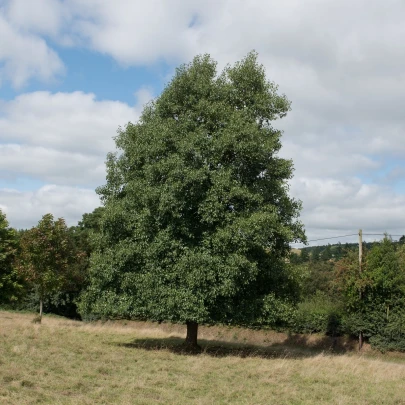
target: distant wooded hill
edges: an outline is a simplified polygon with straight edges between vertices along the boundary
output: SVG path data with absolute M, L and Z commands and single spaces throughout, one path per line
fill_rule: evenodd
M 299 249 L 295 248 L 291 249 L 291 255 L 290 259 L 293 263 L 310 261 L 311 260 L 316 261 L 339 260 L 344 257 L 348 252 L 358 250 L 358 243 L 336 243 L 338 244 L 317 245 L 319 246 L 304 247 Z M 374 242 L 363 242 L 363 250 L 370 250 L 373 246 L 381 243 L 381 241 L 376 241 Z M 395 244 L 405 244 L 405 236 L 403 236 L 396 242 L 392 242 Z

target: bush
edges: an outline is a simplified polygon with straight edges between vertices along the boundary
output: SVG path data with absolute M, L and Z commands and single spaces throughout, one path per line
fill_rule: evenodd
M 343 327 L 346 333 L 350 334 L 357 337 L 361 330 L 366 340 L 370 343 L 372 347 L 383 352 L 396 350 L 399 351 L 405 351 L 405 310 L 400 307 L 395 308 L 389 311 L 381 304 L 376 306 L 373 310 L 366 313 L 351 313 L 344 317 L 343 322 Z
M 263 305 L 263 313 L 262 317 L 259 321 L 260 326 L 265 326 L 270 327 L 276 329 L 281 329 L 288 328 L 289 323 L 291 319 L 294 315 L 296 309 L 293 303 L 281 299 L 277 297 L 273 294 L 270 294 L 265 297 Z
M 375 244 L 369 251 L 364 252 L 362 270 L 360 274 L 358 267 L 358 259 L 355 253 L 349 255 L 337 263 L 337 280 L 346 308 L 347 314 L 344 318 L 344 330 L 348 333 L 358 337 L 360 331 L 373 347 L 382 351 L 393 350 L 405 350 L 405 249 L 402 245 L 398 245 L 386 236 L 379 244 Z
M 81 319 L 81 318 L 77 310 L 76 301 L 79 292 L 57 291 L 44 299 L 43 304 L 43 312 L 45 313 L 58 315 L 73 319 Z M 39 295 L 35 288 L 25 290 L 25 295 L 18 300 L 6 305 L 1 306 L 5 309 L 8 309 L 21 311 L 38 312 L 39 310 L 38 299 L 39 301 Z
M 290 328 L 293 332 L 300 333 L 324 333 L 328 335 L 335 336 L 339 335 L 343 332 L 342 327 L 342 307 L 340 303 L 331 301 L 327 295 L 319 291 L 310 298 L 298 304 L 293 316 L 290 320 Z
M 400 351 L 405 351 L 405 311 L 401 311 L 403 312 L 392 313 L 387 321 L 380 329 L 379 333 L 371 337 L 370 337 L 369 341 L 372 346 L 382 351 L 391 351 L 395 350 Z

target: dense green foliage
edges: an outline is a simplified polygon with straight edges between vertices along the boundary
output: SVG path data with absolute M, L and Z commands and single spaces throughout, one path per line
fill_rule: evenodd
M 73 255 L 69 261 L 69 267 L 64 274 L 66 281 L 42 297 L 44 312 L 51 313 L 76 319 L 80 318 L 77 309 L 76 302 L 80 294 L 87 284 L 88 263 L 93 248 L 90 239 L 91 233 L 98 230 L 98 222 L 104 207 L 98 207 L 93 212 L 84 214 L 82 220 L 75 226 L 65 229 L 65 237 Z M 0 304 L 4 307 L 19 310 L 37 311 L 40 298 L 40 292 L 37 284 L 32 282 L 25 269 L 17 269 L 22 263 L 21 256 L 22 252 L 21 248 L 26 242 L 27 236 L 21 237 L 31 230 L 17 230 L 9 229 L 12 239 L 13 249 L 8 261 L 8 281 L 11 277 L 12 283 L 1 283 L 9 289 L 0 287 Z M 4 265 L 1 272 L 4 274 Z
M 39 222 L 37 226 L 30 229 L 23 233 L 20 239 L 19 254 L 15 263 L 15 267 L 21 277 L 29 286 L 33 286 L 40 302 L 40 316 L 42 316 L 42 309 L 44 299 L 58 293 L 72 290 L 78 284 L 82 283 L 82 274 L 81 270 L 85 256 L 82 252 L 78 252 L 63 218 L 54 221 L 52 214 L 46 214 Z
M 22 287 L 14 268 L 13 265 L 17 249 L 17 233 L 14 229 L 10 228 L 5 214 L 0 209 L 0 304 L 15 302 L 18 298 L 21 292 Z
M 356 253 L 350 254 L 338 264 L 337 280 L 342 292 L 342 298 L 346 306 L 347 314 L 345 321 L 345 330 L 350 333 L 357 334 L 361 332 L 374 346 L 384 350 L 405 350 L 405 249 L 404 245 L 395 244 L 387 237 L 379 244 L 375 244 L 369 251 L 365 250 L 363 266 L 360 273 Z
M 372 346 L 381 350 L 398 350 L 405 351 L 405 309 L 404 290 L 405 245 L 401 241 L 393 242 L 387 238 L 380 242 L 364 245 L 363 249 L 364 253 L 362 272 L 359 274 L 358 253 L 352 249 L 346 250 L 342 259 L 338 260 L 332 259 L 322 260 L 322 254 L 318 260 L 312 261 L 309 254 L 307 260 L 297 263 L 286 264 L 285 270 L 289 278 L 288 283 L 284 283 L 284 293 L 269 293 L 263 301 L 261 314 L 251 326 L 271 328 L 299 333 L 322 333 L 334 336 L 345 334 L 350 334 L 357 338 L 359 331 Z M 27 279 L 19 278 L 15 269 L 15 260 L 18 262 L 21 251 L 19 242 L 27 231 L 16 231 L 9 227 L 3 213 L 0 227 L 1 271 L 0 304 L 14 309 L 37 310 L 39 297 L 38 292 Z M 87 263 L 81 256 L 81 277 L 71 280 L 44 298 L 44 311 L 77 318 L 75 301 L 79 294 L 86 286 Z M 85 214 L 78 225 L 69 229 L 69 237 L 78 250 L 86 251 L 85 246 L 89 248 L 84 257 L 92 253 L 92 242 L 88 240 L 90 234 L 99 229 L 100 220 L 103 214 L 103 208 L 97 208 L 93 213 Z M 67 276 L 74 276 L 75 272 L 68 271 Z M 339 245 L 330 245 L 333 252 Z M 70 264 L 77 267 L 78 261 L 76 260 Z
M 91 240 L 91 235 L 95 232 L 100 232 L 100 222 L 102 215 L 104 211 L 104 207 L 96 207 L 91 213 L 87 213 L 83 214 L 81 222 L 80 220 L 77 226 L 72 226 L 69 230 L 73 237 L 76 247 L 81 251 L 86 253 L 87 257 L 90 257 L 93 247 Z
M 302 333 L 319 332 L 334 335 L 346 333 L 358 337 L 361 331 L 363 336 L 372 346 L 381 350 L 405 350 L 405 253 L 404 236 L 396 243 L 387 237 L 380 242 L 363 243 L 362 272 L 359 267 L 358 245 L 351 244 L 341 245 L 333 245 L 305 248 L 301 251 L 292 255 L 291 262 L 306 274 L 301 285 L 303 294 L 300 303 L 292 309 L 290 317 L 281 325 L 286 329 Z M 280 314 L 286 314 L 285 308 L 280 308 Z M 332 259 L 326 252 L 332 252 Z M 301 256 L 307 250 L 308 255 Z
M 363 243 L 363 256 L 361 272 L 359 265 L 358 250 L 354 250 L 354 244 L 347 246 L 344 250 L 343 256 L 340 260 L 328 259 L 322 253 L 325 247 L 311 248 L 311 255 L 309 260 L 305 262 L 296 259 L 292 260 L 300 266 L 307 266 L 306 275 L 302 284 L 302 290 L 306 295 L 293 311 L 289 319 L 284 323 L 284 327 L 297 332 L 306 333 L 318 332 L 335 335 L 345 333 L 358 337 L 360 332 L 372 346 L 381 350 L 405 350 L 405 246 L 402 237 L 397 243 L 386 237 L 381 242 Z M 332 253 L 340 245 L 330 246 Z M 285 309 L 281 308 L 281 314 L 285 313 Z
M 286 325 L 291 330 L 298 333 L 324 333 L 328 335 L 336 336 L 344 333 L 343 325 L 342 324 L 344 312 L 343 303 L 336 299 L 332 299 L 329 295 L 325 294 L 322 290 L 318 290 L 314 295 L 309 296 L 298 304 L 298 305 L 293 312 Z
M 208 56 L 197 57 L 188 65 L 181 66 L 160 97 L 146 106 L 138 124 L 128 124 L 116 137 L 117 153 L 107 155 L 107 184 L 97 190 L 105 206 L 100 226 L 101 232 L 96 238 L 96 250 L 91 259 L 90 285 L 83 297 L 80 310 L 85 314 L 95 314 L 102 317 L 124 317 L 183 322 L 219 322 L 243 324 L 254 322 L 261 316 L 267 296 L 290 299 L 293 286 L 286 261 L 290 242 L 304 239 L 303 226 L 298 220 L 301 203 L 289 197 L 287 181 L 292 175 L 292 162 L 276 156 L 280 148 L 280 132 L 271 125 L 274 120 L 284 116 L 290 108 L 286 97 L 278 95 L 276 86 L 266 80 L 264 69 L 257 63 L 256 54 L 251 53 L 243 60 L 217 76 L 215 62 Z

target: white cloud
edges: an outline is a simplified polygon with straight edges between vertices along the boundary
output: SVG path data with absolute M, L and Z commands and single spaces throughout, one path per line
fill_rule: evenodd
M 51 185 L 46 185 L 35 191 L 23 192 L 15 190 L 0 190 L 0 196 L 1 206 L 4 211 L 11 226 L 20 229 L 35 226 L 44 214 L 51 213 L 57 218 L 62 217 L 66 220 L 69 226 L 75 225 L 85 212 L 90 212 L 95 208 L 100 205 L 98 197 L 94 191 L 90 189 Z
M 381 168 L 382 163 L 373 159 L 362 153 L 361 149 L 356 149 L 348 142 L 343 140 L 337 135 L 335 140 L 332 138 L 329 143 L 319 139 L 316 135 L 313 139 L 309 139 L 303 135 L 301 139 L 297 140 L 290 137 L 286 136 L 284 141 L 282 150 L 280 154 L 282 157 L 289 158 L 293 160 L 296 175 L 302 177 L 315 176 L 313 177 L 324 176 L 329 177 L 334 176 L 341 179 L 356 174 L 371 173 Z M 345 149 L 345 143 L 349 144 Z
M 58 184 L 73 185 L 82 185 L 95 187 L 105 182 L 105 166 L 102 156 L 87 155 L 78 153 L 67 152 L 60 150 L 51 149 L 39 146 L 32 146 L 12 144 L 8 144 L 4 145 L 0 144 L 0 171 L 15 177 L 22 176 L 40 179 L 45 182 L 50 182 Z
M 137 90 L 134 94 L 135 97 L 137 101 L 137 107 L 139 111 L 140 112 L 148 102 L 149 102 L 154 98 L 153 94 L 153 90 L 149 87 L 145 86 Z
M 69 17 L 66 14 L 67 10 L 63 6 L 62 2 L 58 0 L 38 0 L 34 1 L 18 0 L 14 0 L 6 2 L 5 14 L 14 27 L 23 32 L 42 34 L 56 36 L 62 27 L 64 17 Z
M 129 65 L 151 63 L 163 59 L 170 61 L 174 59 L 179 60 L 186 54 L 195 51 L 195 44 L 193 40 L 194 31 L 188 27 L 196 8 L 193 1 L 187 2 L 180 0 L 167 1 L 151 0 L 146 2 L 142 1 L 134 1 L 118 0 L 111 2 L 100 0 L 89 0 L 85 2 L 78 0 L 68 0 L 65 5 L 75 17 L 71 23 L 71 30 L 73 41 L 89 47 L 99 52 L 110 55 L 124 65 Z
M 21 143 L 83 154 L 100 155 L 105 156 L 107 152 L 112 150 L 114 146 L 113 138 L 119 125 L 123 126 L 130 121 L 134 122 L 140 114 L 140 108 L 129 106 L 125 103 L 116 101 L 98 101 L 94 94 L 87 94 L 82 92 L 64 93 L 58 93 L 54 94 L 42 91 L 20 95 L 13 100 L 0 105 L 0 142 Z
M 136 123 L 141 111 L 141 107 L 152 95 L 147 89 L 141 89 L 138 99 L 138 104 L 132 107 L 124 103 L 112 101 L 98 101 L 93 94 L 86 94 L 81 92 L 61 93 L 38 92 L 23 94 L 8 102 L 3 101 L 0 105 L 0 178 L 30 178 L 43 183 L 50 183 L 54 186 L 45 186 L 36 191 L 24 192 L 0 190 L 0 204 L 6 208 L 12 226 L 28 226 L 39 220 L 38 216 L 49 211 L 72 221 L 77 221 L 83 213 L 93 209 L 99 202 L 93 191 L 96 187 L 105 183 L 105 163 L 106 154 L 115 148 L 113 139 L 119 125 L 124 126 L 130 121 Z
M 271 79 L 280 84 L 280 88 L 293 102 L 293 113 L 287 136 L 298 136 L 313 131 L 319 139 L 331 139 L 330 131 L 339 136 L 339 143 L 348 139 L 358 153 L 399 153 L 405 157 L 404 117 L 401 109 L 405 102 L 405 78 L 402 67 L 405 63 L 402 40 L 405 35 L 405 3 L 399 0 L 390 0 L 386 2 L 361 0 L 353 4 L 351 0 L 333 1 L 309 0 L 305 2 L 292 0 L 287 4 L 281 0 L 269 2 L 263 0 L 243 1 L 216 1 L 196 0 L 188 2 L 174 1 L 169 3 L 156 0 L 148 2 L 119 0 L 113 3 L 101 0 L 65 1 L 65 7 L 73 17 L 70 31 L 72 38 L 82 45 L 111 56 L 124 65 L 148 64 L 162 59 L 176 64 L 189 60 L 197 53 L 210 52 L 220 65 L 238 60 L 253 48 L 257 49 Z M 349 126 L 357 130 L 356 140 L 353 139 L 353 132 L 344 130 Z
M 324 237 L 352 234 L 361 228 L 366 233 L 375 233 L 382 234 L 386 232 L 395 235 L 405 234 L 405 195 L 399 195 L 388 187 L 374 184 L 364 184 L 358 179 L 354 178 L 343 181 L 338 179 L 317 177 L 297 177 L 291 181 L 291 192 L 303 201 L 304 205 L 302 220 L 308 230 L 307 235 L 309 240 Z M 365 240 L 382 239 L 377 236 L 365 237 Z M 348 239 L 342 238 L 342 242 L 356 239 L 354 238 Z
M 11 23 L 5 16 L 4 9 L 0 6 L 0 83 L 6 80 L 11 82 L 14 87 L 18 88 L 24 85 L 32 78 L 36 78 L 43 81 L 49 81 L 53 80 L 58 76 L 64 73 L 64 67 L 63 63 L 55 51 L 50 48 L 42 37 L 29 33 L 23 32 Z
M 254 47 L 271 80 L 276 82 L 292 101 L 292 111 L 286 119 L 274 124 L 284 130 L 282 156 L 293 158 L 296 169 L 291 191 L 304 202 L 303 219 L 310 235 L 332 235 L 337 231 L 368 226 L 380 231 L 405 227 L 403 218 L 404 192 L 395 192 L 393 188 L 403 174 L 405 155 L 405 117 L 403 113 L 405 102 L 405 86 L 403 40 L 405 36 L 405 4 L 402 0 L 308 1 L 222 0 L 162 1 L 38 0 L 46 8 L 36 7 L 22 0 L 13 0 L 0 10 L 0 38 L 7 38 L 6 46 L 0 46 L 1 79 L 12 81 L 15 86 L 23 85 L 32 77 L 49 80 L 63 72 L 63 63 L 43 38 L 50 38 L 61 45 L 78 46 L 110 56 L 124 66 L 145 65 L 163 61 L 171 65 L 189 61 L 196 54 L 208 52 L 222 65 L 238 60 Z M 114 148 L 112 138 L 118 126 L 137 119 L 141 107 L 152 96 L 146 87 L 137 92 L 138 106 L 134 108 L 124 103 L 98 100 L 93 94 L 39 92 L 22 95 L 0 106 L 0 142 L 5 143 L 0 150 L 0 169 L 16 174 L 29 172 L 46 182 L 62 185 L 92 184 L 101 178 L 105 153 Z M 378 184 L 365 184 L 365 177 L 380 179 Z

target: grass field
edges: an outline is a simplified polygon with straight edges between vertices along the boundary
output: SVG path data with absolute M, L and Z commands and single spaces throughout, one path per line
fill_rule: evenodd
M 201 328 L 203 354 L 189 355 L 180 352 L 179 346 L 184 336 L 184 328 L 180 326 L 129 322 L 97 324 L 86 324 L 54 317 L 44 317 L 42 325 L 30 323 L 34 315 L 0 311 L 0 404 L 16 405 L 33 404 L 271 404 L 405 404 L 405 358 L 398 355 L 379 355 L 369 351 L 360 355 L 350 349 L 350 342 L 338 342 L 337 348 L 341 352 L 332 354 L 328 349 L 332 341 L 318 338 L 290 337 L 272 332 L 255 332 L 239 329 L 212 327 Z

